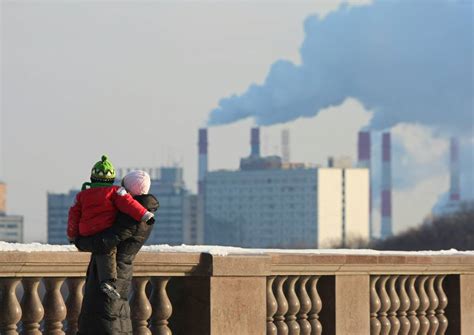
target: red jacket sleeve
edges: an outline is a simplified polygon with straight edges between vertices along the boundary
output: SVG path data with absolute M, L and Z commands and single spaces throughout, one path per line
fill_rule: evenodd
M 117 209 L 121 212 L 130 216 L 136 221 L 141 221 L 147 210 L 128 193 L 127 194 L 126 190 L 122 187 L 113 193 L 112 200 Z
M 75 198 L 75 200 L 74 204 L 70 207 L 69 211 L 68 220 L 67 231 L 67 235 L 69 239 L 72 239 L 79 236 L 79 223 L 81 216 L 81 205 L 78 193 Z

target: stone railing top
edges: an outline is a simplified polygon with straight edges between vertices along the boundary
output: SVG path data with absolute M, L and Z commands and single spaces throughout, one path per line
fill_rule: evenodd
M 160 245 L 146 247 L 137 255 L 134 272 L 136 276 L 190 276 L 266 276 L 276 274 L 341 274 L 362 273 L 377 274 L 474 273 L 474 251 L 466 251 L 462 252 L 454 250 L 441 251 L 399 252 L 368 250 L 330 249 L 318 250 L 248 249 L 243 248 L 212 246 L 175 246 Z M 0 277 L 55 276 L 73 277 L 84 276 L 90 257 L 89 253 L 78 252 L 74 246 L 65 246 L 40 244 L 19 244 L 0 242 Z

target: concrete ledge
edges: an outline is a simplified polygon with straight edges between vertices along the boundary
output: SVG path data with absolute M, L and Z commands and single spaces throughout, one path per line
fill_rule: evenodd
M 386 273 L 395 274 L 421 274 L 440 273 L 453 274 L 474 273 L 474 255 L 456 255 L 448 256 L 444 255 L 422 256 L 413 253 L 413 255 L 345 255 L 337 254 L 333 255 L 271 254 L 272 260 L 272 265 L 271 272 L 274 274 L 297 275 L 316 273 L 331 275 L 358 274 L 382 274 Z
M 166 252 L 140 252 L 137 256 L 135 263 L 135 276 L 158 276 L 162 275 L 175 276 L 256 276 L 320 274 L 328 275 L 369 274 L 474 274 L 474 255 L 444 255 L 420 256 L 415 253 L 411 255 L 365 255 L 280 253 L 238 254 L 232 254 L 225 256 L 213 255 L 206 253 Z M 13 251 L 0 251 L 0 277 L 16 277 L 39 276 L 43 277 L 64 276 L 72 277 L 84 276 L 90 257 L 89 253 L 78 252 L 50 251 L 27 252 Z

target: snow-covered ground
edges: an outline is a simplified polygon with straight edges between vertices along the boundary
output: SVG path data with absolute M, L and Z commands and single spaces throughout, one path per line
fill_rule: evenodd
M 325 255 L 332 254 L 355 255 L 448 255 L 474 255 L 474 251 L 459 251 L 455 249 L 436 251 L 419 251 L 415 252 L 397 251 L 380 251 L 368 249 L 258 249 L 234 247 L 200 245 L 196 246 L 183 245 L 179 246 L 159 245 L 143 246 L 142 251 L 147 252 L 205 253 L 223 256 L 234 254 L 254 254 L 277 253 L 312 254 L 320 254 Z M 58 251 L 78 251 L 73 245 L 55 245 L 36 243 L 30 243 L 28 244 L 0 242 L 0 252 L 5 251 L 19 251 L 26 252 L 49 251 L 53 252 Z

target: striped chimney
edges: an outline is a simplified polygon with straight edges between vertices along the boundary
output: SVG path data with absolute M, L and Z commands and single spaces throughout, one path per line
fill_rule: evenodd
M 459 140 L 455 137 L 450 138 L 450 201 L 460 201 L 460 171 L 459 148 Z
M 360 131 L 358 134 L 358 167 L 365 168 L 369 168 L 369 198 L 370 196 L 369 203 L 369 236 L 371 239 L 373 235 L 372 218 L 372 200 L 371 171 L 371 136 L 370 132 L 366 131 Z
M 251 156 L 254 156 L 259 157 L 260 155 L 260 129 L 257 127 L 251 129 Z
M 382 134 L 382 180 L 381 203 L 381 238 L 385 238 L 392 235 L 392 194 L 391 190 L 392 186 L 391 179 L 391 136 L 388 132 Z
M 358 134 L 358 166 L 361 167 L 370 168 L 371 154 L 371 141 L 370 132 L 366 131 L 360 131 Z
M 199 136 L 198 147 L 199 151 L 198 166 L 198 194 L 201 194 L 203 192 L 204 182 L 205 177 L 208 170 L 208 142 L 207 129 L 202 127 L 199 131 Z

